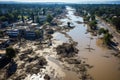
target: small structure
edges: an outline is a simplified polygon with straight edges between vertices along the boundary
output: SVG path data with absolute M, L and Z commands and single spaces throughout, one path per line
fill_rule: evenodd
M 34 31 L 26 31 L 25 34 L 25 38 L 29 40 L 35 40 L 36 39 L 36 35 Z
M 2 49 L 8 47 L 9 45 L 10 44 L 8 39 L 0 39 L 0 49 Z
M 37 27 L 38 25 L 38 23 L 31 23 L 30 26 L 33 27 Z
M 8 21 L 4 21 L 6 22 L 0 22 L 0 28 L 4 28 L 8 26 L 9 25 Z
M 42 23 L 46 21 L 47 17 L 45 16 L 39 16 L 40 22 L 42 22 Z
M 13 29 L 15 30 L 9 30 L 6 32 L 10 39 L 11 38 L 17 38 L 19 34 L 19 30 L 17 29 Z
M 4 55 L 6 52 L 5 50 L 0 50 L 0 55 Z
M 47 34 L 53 34 L 54 32 L 54 30 L 52 29 L 46 29 Z

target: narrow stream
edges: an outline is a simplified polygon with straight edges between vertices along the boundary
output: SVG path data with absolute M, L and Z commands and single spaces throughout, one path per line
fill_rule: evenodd
M 67 18 L 60 20 L 63 21 L 63 26 L 67 24 L 68 20 L 69 21 L 76 27 L 68 32 L 66 33 L 68 34 L 72 37 L 74 41 L 78 42 L 78 46 L 77 47 L 79 50 L 78 58 L 79 57 L 86 61 L 86 63 L 91 64 L 89 65 L 93 65 L 93 68 L 88 71 L 88 72 L 94 79 L 95 80 L 120 80 L 120 69 L 119 71 L 120 65 L 120 60 L 110 54 L 115 52 L 112 50 L 105 49 L 98 46 L 97 47 L 96 40 L 97 42 L 97 37 L 92 36 L 89 34 L 91 33 L 86 33 L 87 27 L 88 26 L 84 24 L 80 24 L 76 22 L 78 21 L 83 22 L 83 18 L 78 16 L 76 16 L 74 15 L 75 9 L 71 7 L 67 6 L 66 9 L 69 12 L 66 14 Z M 90 38 L 92 37 L 93 39 L 91 41 L 91 46 L 90 44 L 91 50 L 90 52 L 88 49 L 90 41 Z M 58 40 L 65 41 L 66 41 L 66 39 L 64 40 L 63 39 L 63 35 L 61 35 L 62 37 L 57 39 L 60 39 Z M 73 79 L 67 79 L 65 80 L 76 80 L 75 77 L 74 76 L 71 77 L 74 77 Z M 70 72 L 70 76 L 72 75 Z M 60 37 L 60 35 L 59 33 L 59 37 Z

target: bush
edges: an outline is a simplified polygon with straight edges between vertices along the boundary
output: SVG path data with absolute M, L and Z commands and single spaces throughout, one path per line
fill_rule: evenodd
M 47 63 L 46 59 L 42 56 L 40 57 L 39 58 L 39 65 L 42 66 L 46 65 Z
M 90 21 L 88 24 L 92 30 L 96 30 L 97 28 L 97 24 L 96 26 L 97 23 L 95 19 L 94 21 Z
M 16 52 L 15 51 L 12 47 L 8 47 L 7 49 L 6 47 L 6 55 L 8 58 L 12 58 L 16 56 Z
M 4 32 L 0 30 L 0 37 L 3 37 L 4 36 Z
M 49 13 L 49 15 L 47 15 L 47 22 L 51 23 L 52 19 L 53 21 L 53 15 L 52 17 Z
M 104 39 L 104 44 L 109 45 L 111 41 L 111 40 L 113 37 L 111 34 L 107 33 L 105 35 L 104 33 L 103 41 Z
M 63 43 L 64 44 L 60 45 L 56 48 L 58 56 L 59 55 L 60 55 L 64 57 L 73 57 L 71 56 L 75 55 L 75 53 L 78 53 L 78 48 L 77 50 L 73 44 Z
M 106 31 L 104 28 L 100 28 L 98 32 L 100 36 L 102 33 L 105 34 L 109 32 L 107 28 Z

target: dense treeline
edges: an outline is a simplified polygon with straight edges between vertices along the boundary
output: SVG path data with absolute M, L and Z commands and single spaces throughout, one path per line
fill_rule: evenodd
M 81 5 L 73 5 L 76 9 L 76 11 L 80 14 L 78 15 L 87 16 L 89 12 L 90 17 L 91 16 L 94 16 L 95 15 L 102 18 L 103 19 L 108 22 L 114 25 L 116 29 L 116 30 L 120 31 L 120 5 L 116 4 L 85 4 Z M 86 17 L 86 19 L 89 19 L 89 17 Z
M 65 8 L 64 5 L 62 5 L 54 4 L 55 5 L 47 4 L 43 5 L 45 4 L 1 4 L 0 7 L 0 22 L 3 22 L 8 21 L 8 23 L 17 22 L 15 21 L 22 20 L 24 22 L 25 19 L 33 19 L 33 23 L 34 21 L 34 17 L 36 20 L 36 21 L 40 23 L 39 18 L 40 15 L 45 15 L 45 16 L 49 15 L 49 14 L 53 16 L 53 17 L 58 15 L 58 14 L 62 13 L 63 10 L 61 10 Z
M 114 4 L 83 4 L 79 5 L 71 5 L 76 8 L 76 12 L 78 12 L 75 14 L 82 16 L 84 20 L 84 22 L 88 24 L 91 29 L 93 30 L 92 32 L 98 31 L 96 32 L 100 34 L 99 35 L 103 34 L 103 38 L 101 39 L 103 39 L 103 43 L 106 45 L 111 45 L 113 36 L 108 32 L 110 31 L 103 28 L 98 28 L 98 30 L 96 30 L 97 28 L 97 23 L 98 17 L 115 26 L 112 27 L 116 27 L 115 28 L 119 33 L 120 31 L 120 5 Z

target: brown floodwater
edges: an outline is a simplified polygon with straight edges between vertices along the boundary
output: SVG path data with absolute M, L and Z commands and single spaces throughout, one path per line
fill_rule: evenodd
M 68 21 L 72 23 L 72 25 L 76 26 L 75 27 L 75 28 L 66 33 L 68 34 L 72 37 L 74 41 L 78 42 L 77 49 L 78 47 L 79 51 L 78 57 L 82 59 L 87 63 L 93 66 L 93 68 L 89 69 L 88 72 L 94 79 L 95 80 L 120 80 L 120 59 L 117 59 L 119 58 L 113 56 L 113 55 L 110 54 L 115 52 L 115 51 L 107 49 L 102 48 L 96 44 L 97 40 L 98 37 L 96 36 L 97 37 L 91 36 L 91 34 L 90 33 L 86 33 L 87 27 L 88 26 L 84 24 L 80 24 L 76 22 L 78 21 L 83 22 L 83 18 L 78 16 L 76 16 L 74 15 L 75 9 L 74 9 L 71 7 L 67 6 L 66 9 L 69 12 L 65 15 L 69 18 L 61 19 L 62 23 L 63 21 L 63 26 L 67 24 Z M 73 72 L 74 73 L 70 72 L 67 72 L 69 76 L 69 79 L 68 78 L 68 77 L 64 80 L 78 80 L 80 80 L 75 77 L 77 76 L 72 76 L 76 74 Z M 67 39 L 63 40 L 63 35 L 59 33 L 57 33 L 59 37 L 55 37 L 60 40 L 61 39 L 63 41 L 67 41 L 65 40 Z M 90 48 L 89 50 L 89 46 L 90 44 Z M 90 38 L 92 37 L 93 39 Z

